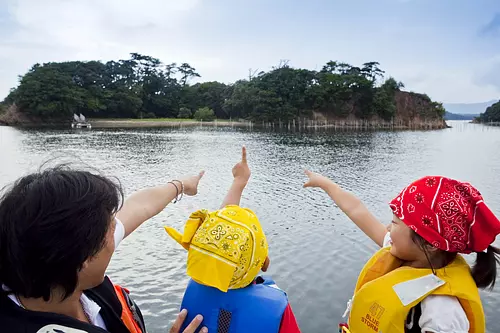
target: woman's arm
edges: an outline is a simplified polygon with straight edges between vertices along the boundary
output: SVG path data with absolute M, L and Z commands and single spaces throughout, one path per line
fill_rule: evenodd
M 387 233 L 386 226 L 379 222 L 375 217 L 357 197 L 346 191 L 326 177 L 310 171 L 305 171 L 309 179 L 304 185 L 304 187 L 316 187 L 320 188 L 326 192 L 334 202 L 361 230 L 377 244 L 382 247 L 384 238 Z
M 251 172 L 248 165 L 247 160 L 246 148 L 242 146 L 242 160 L 233 167 L 232 171 L 234 179 L 232 184 L 220 208 L 223 208 L 229 205 L 240 205 L 241 196 L 248 182 L 251 175 Z
M 199 182 L 205 173 L 202 170 L 198 175 L 171 182 L 164 185 L 144 189 L 136 192 L 126 199 L 121 209 L 117 214 L 117 218 L 123 223 L 125 230 L 125 238 L 146 221 L 159 213 L 179 195 L 184 194 L 190 196 L 196 195 Z

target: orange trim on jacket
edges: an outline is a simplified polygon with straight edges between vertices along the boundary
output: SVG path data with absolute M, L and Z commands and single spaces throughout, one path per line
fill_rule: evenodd
M 115 291 L 118 298 L 122 306 L 121 320 L 125 325 L 131 333 L 144 333 L 138 323 L 138 319 L 136 314 L 134 315 L 133 309 L 136 305 L 132 304 L 128 296 L 129 292 L 126 288 L 121 287 L 118 285 L 114 285 Z

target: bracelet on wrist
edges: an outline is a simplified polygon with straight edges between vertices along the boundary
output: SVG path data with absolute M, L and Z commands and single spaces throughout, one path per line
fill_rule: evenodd
M 182 199 L 184 188 L 184 186 L 182 182 L 177 180 L 174 180 L 169 182 L 166 184 L 171 184 L 175 187 L 176 191 L 176 194 L 173 202 L 174 204 L 178 202 Z M 180 185 L 180 189 L 179 186 L 174 182 L 178 182 Z
M 177 191 L 175 201 L 174 199 L 174 203 L 176 203 L 183 199 L 184 194 L 184 190 L 185 190 L 183 181 L 178 180 L 171 180 L 173 181 L 169 182 L 175 186 Z M 179 187 L 175 184 L 176 182 L 179 183 Z M 180 187 L 180 190 L 179 188 Z

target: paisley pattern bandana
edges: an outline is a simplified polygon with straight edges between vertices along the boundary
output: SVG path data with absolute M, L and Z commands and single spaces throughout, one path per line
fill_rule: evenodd
M 228 206 L 223 209 L 213 212 L 202 210 L 192 213 L 184 228 L 184 235 L 172 228 L 164 227 L 168 234 L 188 251 L 187 268 L 187 274 L 198 283 L 213 287 L 225 292 L 229 289 L 243 288 L 252 283 L 262 267 L 268 254 L 268 244 L 260 223 L 253 211 L 237 206 Z
M 492 243 L 500 232 L 500 222 L 484 202 L 481 193 L 470 184 L 439 176 L 427 176 L 416 181 L 408 186 L 395 198 L 389 203 L 394 214 L 418 234 L 435 247 L 448 252 L 458 252 L 467 254 L 473 252 L 482 252 Z

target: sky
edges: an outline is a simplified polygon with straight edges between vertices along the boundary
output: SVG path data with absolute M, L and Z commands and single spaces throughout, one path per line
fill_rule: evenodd
M 447 103 L 471 103 L 500 99 L 500 0 L 306 0 L 100 0 L 0 0 L 0 101 L 18 84 L 18 76 L 24 74 L 35 63 L 76 60 L 110 60 L 127 59 L 132 51 L 152 56 L 166 63 L 188 63 L 197 69 L 202 81 L 219 81 L 229 83 L 248 76 L 249 70 L 267 71 L 285 58 L 291 66 L 320 70 L 328 60 L 337 60 L 359 66 L 368 61 L 378 61 L 387 74 L 404 83 L 407 90 L 429 94 L 432 99 Z

